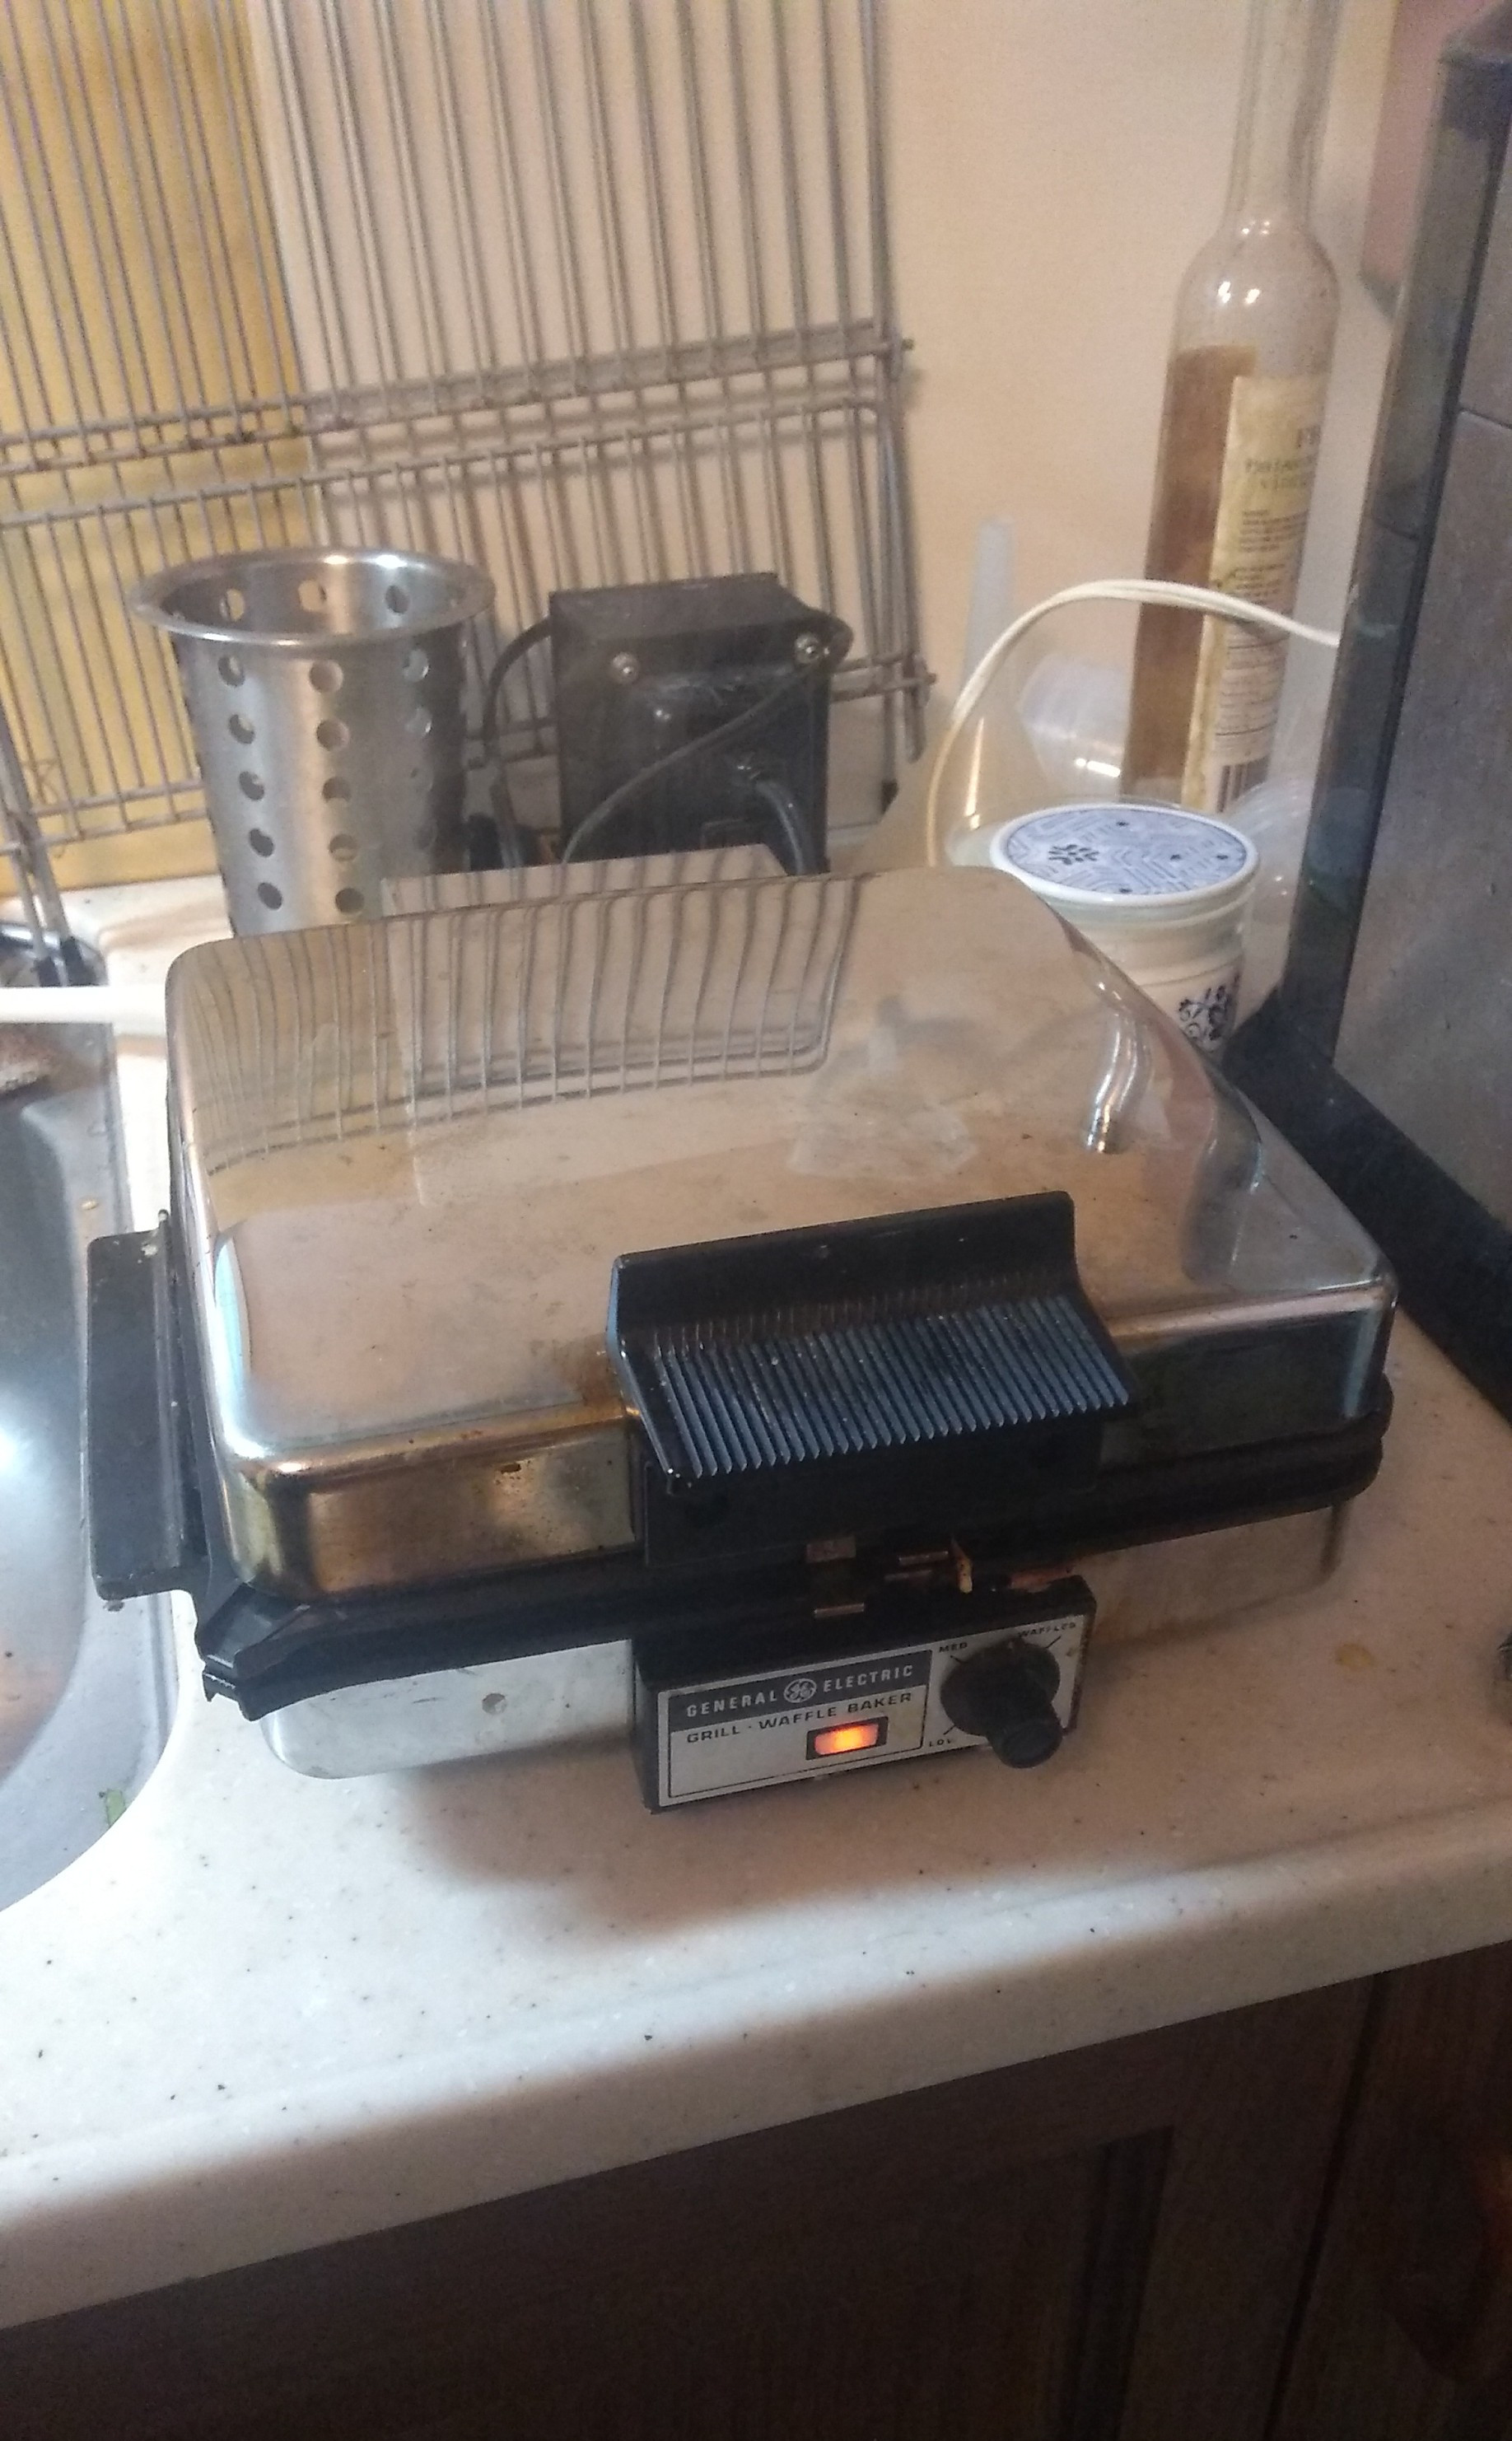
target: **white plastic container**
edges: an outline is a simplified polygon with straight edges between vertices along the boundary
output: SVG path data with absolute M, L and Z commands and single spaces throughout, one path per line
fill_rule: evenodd
M 1230 825 L 1211 817 L 1160 805 L 1114 803 L 1063 805 L 1026 815 L 1002 825 L 991 839 L 991 862 L 1035 892 L 1122 969 L 1203 1049 L 1220 1046 L 1233 1023 L 1243 960 L 1244 930 L 1255 886 L 1258 859 L 1254 845 Z

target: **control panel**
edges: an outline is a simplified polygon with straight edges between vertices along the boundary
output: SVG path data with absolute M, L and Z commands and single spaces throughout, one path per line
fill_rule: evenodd
M 752 1638 L 745 1660 L 727 1645 L 695 1670 L 650 1643 L 635 1648 L 636 1746 L 645 1801 L 657 1810 L 711 1797 L 845 1771 L 987 1746 L 1013 1768 L 1047 1762 L 1074 1722 L 1094 1600 L 1081 1579 L 1062 1579 L 1039 1595 L 1014 1594 L 971 1609 L 965 1633 L 940 1634 L 935 1611 L 930 1636 L 883 1643 L 820 1639 L 777 1657 Z

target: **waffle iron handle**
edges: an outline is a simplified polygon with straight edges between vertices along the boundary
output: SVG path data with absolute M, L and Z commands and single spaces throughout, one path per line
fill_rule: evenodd
M 171 1285 L 167 1220 L 155 1231 L 103 1237 L 87 1249 L 86 1472 L 91 1566 L 98 1591 L 108 1603 L 189 1583 L 201 1549 L 198 1508 L 186 1461 L 187 1418 Z
M 1053 1191 L 624 1256 L 614 1264 L 606 1338 L 611 1362 L 667 1487 L 684 1492 L 838 1463 L 855 1465 L 931 1449 L 1071 1434 L 1094 1456 L 1105 1420 L 1132 1404 L 1133 1384 L 1078 1278 L 1071 1198 Z

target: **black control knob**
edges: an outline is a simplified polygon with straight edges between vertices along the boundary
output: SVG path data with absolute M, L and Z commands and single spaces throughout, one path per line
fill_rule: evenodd
M 974 1652 L 945 1678 L 940 1696 L 949 1720 L 965 1734 L 984 1738 L 1002 1763 L 1017 1769 L 1046 1762 L 1059 1747 L 1064 1731 L 1053 1701 L 1060 1684 L 1060 1670 L 1052 1653 L 1018 1638 Z

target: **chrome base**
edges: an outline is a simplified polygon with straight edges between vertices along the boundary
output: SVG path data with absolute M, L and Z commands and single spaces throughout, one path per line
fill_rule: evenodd
M 263 1734 L 278 1759 L 307 1777 L 344 1778 L 477 1757 L 570 1749 L 629 1739 L 632 1718 L 631 1647 L 621 1640 L 356 1686 L 304 1699 L 262 1720 Z M 1071 1562 L 1098 1600 L 1097 1636 L 1101 1641 L 1196 1627 L 1309 1588 L 1328 1575 L 1338 1557 L 1345 1511 L 1325 1510 Z

